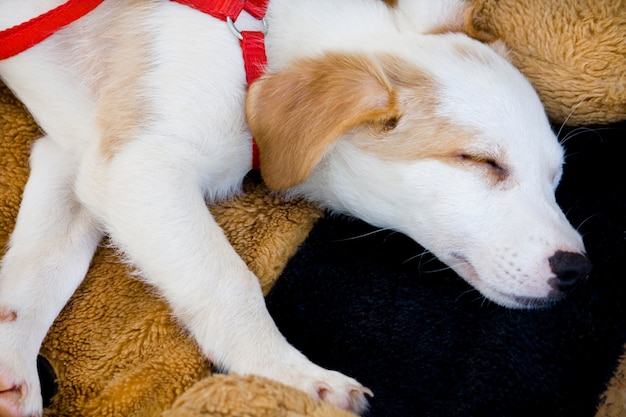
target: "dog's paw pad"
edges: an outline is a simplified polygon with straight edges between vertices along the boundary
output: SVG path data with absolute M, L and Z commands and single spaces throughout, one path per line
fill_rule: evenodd
M 11 385 L 3 386 L 1 378 L 0 380 L 0 402 L 0 416 L 5 417 L 22 417 L 23 413 L 19 409 L 19 404 L 22 397 L 22 390 L 20 386 Z
M 17 318 L 17 312 L 14 311 L 7 308 L 0 307 L 0 322 L 12 322 L 16 320 Z
M 41 416 L 40 405 L 35 401 L 30 401 L 34 397 L 36 400 L 37 396 L 29 395 L 32 394 L 25 383 L 16 383 L 11 379 L 4 375 L 0 374 L 0 417 L 34 417 Z
M 355 381 L 340 374 L 344 378 L 348 380 L 347 384 L 343 382 L 339 384 L 336 383 L 332 384 L 325 382 L 318 382 L 316 385 L 317 398 L 323 401 L 334 405 L 340 408 L 358 413 L 361 413 L 367 409 L 368 403 L 366 396 L 373 397 L 372 391 Z

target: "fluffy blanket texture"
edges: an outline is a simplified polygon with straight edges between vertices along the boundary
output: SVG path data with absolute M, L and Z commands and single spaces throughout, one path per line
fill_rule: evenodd
M 474 7 L 470 22 L 477 38 L 484 40 L 503 40 L 510 51 L 511 60 L 535 86 L 551 119 L 560 123 L 566 120 L 568 124 L 582 125 L 592 123 L 608 123 L 626 120 L 626 0 L 566 0 L 556 1 L 534 0 L 470 0 Z
M 565 175 L 557 196 L 571 221 L 581 229 L 595 267 L 590 279 L 565 301 L 547 310 L 513 311 L 491 305 L 416 244 L 401 235 L 375 229 L 358 221 L 337 217 L 323 217 L 320 211 L 300 201 L 287 203 L 268 192 L 254 175 L 247 179 L 243 197 L 210 208 L 241 255 L 259 277 L 271 311 L 285 335 L 316 362 L 355 377 L 375 391 L 370 416 L 567 416 L 626 417 L 626 357 L 620 359 L 626 339 L 626 238 L 626 188 L 624 184 L 623 146 L 626 122 L 605 126 L 561 131 L 568 153 Z M 39 365 L 47 416 L 292 417 L 345 417 L 353 415 L 316 401 L 301 392 L 261 378 L 215 374 L 194 343 L 171 317 L 167 305 L 148 287 L 135 278 L 120 256 L 104 241 L 85 280 L 56 321 L 43 343 Z M 510 48 L 512 60 L 535 85 L 552 119 L 571 124 L 609 123 L 626 120 L 626 2 L 622 0 L 570 0 L 566 3 L 540 0 L 473 0 L 475 7 L 469 21 L 480 40 L 502 39 Z M 0 83 L 0 258 L 12 229 L 28 173 L 28 148 L 40 131 L 21 104 Z

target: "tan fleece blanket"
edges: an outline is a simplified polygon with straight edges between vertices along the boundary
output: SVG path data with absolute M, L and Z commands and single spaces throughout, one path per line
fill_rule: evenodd
M 51 364 L 58 378 L 58 392 L 45 412 L 45 416 L 206 416 L 237 417 L 242 416 L 337 417 L 353 415 L 315 400 L 303 392 L 261 378 L 213 374 L 210 363 L 202 356 L 196 344 L 173 319 L 167 306 L 149 287 L 135 279 L 116 253 L 105 241 L 98 250 L 85 280 L 50 329 L 40 352 Z M 210 208 L 234 246 L 258 277 L 265 292 L 269 290 L 285 265 L 322 213 L 303 201 L 285 202 L 270 193 L 253 177 L 245 181 L 245 194 L 239 198 Z M 32 141 L 40 135 L 38 127 L 23 107 L 4 85 L 0 84 L 0 256 L 4 255 L 6 245 L 16 217 L 22 191 L 28 175 L 28 151 Z

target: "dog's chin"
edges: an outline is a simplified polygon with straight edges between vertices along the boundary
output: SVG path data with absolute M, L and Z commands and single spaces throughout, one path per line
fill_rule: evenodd
M 467 282 L 479 291 L 485 298 L 494 303 L 507 308 L 516 309 L 535 309 L 548 308 L 554 305 L 564 297 L 562 293 L 551 292 L 544 297 L 534 297 L 508 293 L 492 287 L 485 283 L 470 262 L 463 256 L 457 253 L 451 253 L 450 256 L 453 260 L 450 264 L 452 269 Z
M 563 296 L 554 296 L 550 295 L 545 297 L 534 297 L 522 296 L 504 293 L 491 289 L 485 291 L 479 290 L 485 297 L 497 304 L 507 308 L 516 309 L 538 309 L 549 308 L 555 305 Z

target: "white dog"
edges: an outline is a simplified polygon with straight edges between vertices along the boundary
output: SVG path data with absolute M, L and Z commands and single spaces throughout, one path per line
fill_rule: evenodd
M 305 197 L 337 211 L 346 212 L 378 226 L 398 230 L 420 242 L 488 298 L 508 307 L 532 307 L 550 303 L 590 271 L 582 241 L 555 203 L 554 190 L 560 178 L 563 153 L 532 87 L 507 60 L 492 48 L 461 33 L 466 12 L 463 0 L 271 0 L 265 17 L 268 72 L 247 91 L 241 47 L 233 32 L 246 28 L 258 30 L 264 25 L 244 11 L 233 26 L 179 2 L 164 0 L 107 0 L 85 15 L 25 51 L 0 62 L 0 75 L 32 112 L 46 134 L 32 147 L 32 169 L 14 231 L 0 271 L 0 416 L 39 416 L 42 408 L 35 361 L 41 343 L 50 325 L 85 275 L 96 246 L 106 232 L 147 282 L 155 286 L 210 359 L 227 370 L 263 375 L 301 389 L 343 408 L 363 411 L 369 391 L 352 378 L 317 367 L 284 340 L 267 313 L 257 280 L 231 247 L 204 204 L 232 196 L 251 167 L 251 130 L 260 148 L 263 176 L 269 187 Z M 36 17 L 68 0 L 0 0 L 0 30 Z

